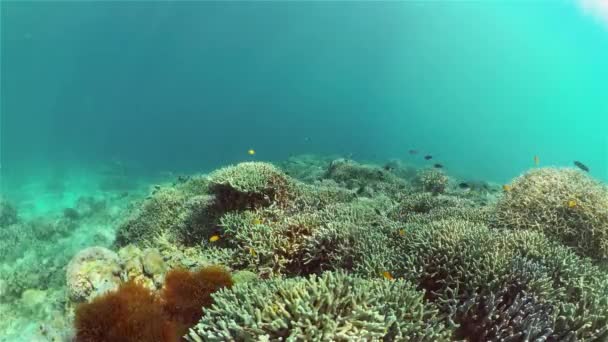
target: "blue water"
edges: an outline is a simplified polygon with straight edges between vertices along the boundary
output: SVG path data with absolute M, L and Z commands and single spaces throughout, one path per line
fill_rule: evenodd
M 361 2 L 136 2 L 2 2 L 2 102 L 2 169 L 5 183 L 23 181 L 28 174 L 98 165 L 115 159 L 138 165 L 141 172 L 206 170 L 250 158 L 245 151 L 255 148 L 257 160 L 279 160 L 301 153 L 352 155 L 356 159 L 385 160 L 392 157 L 423 164 L 406 153 L 412 147 L 433 155 L 452 175 L 505 182 L 533 165 L 533 156 L 538 155 L 542 165 L 571 165 L 574 159 L 586 163 L 595 177 L 608 180 L 608 97 L 605 92 L 608 74 L 608 26 L 580 10 L 574 1 L 528 2 L 495 1 Z

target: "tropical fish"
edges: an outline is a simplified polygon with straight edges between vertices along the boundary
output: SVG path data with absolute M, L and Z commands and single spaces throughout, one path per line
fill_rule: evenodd
M 465 182 L 462 182 L 458 184 L 459 188 L 465 189 L 470 188 L 470 185 L 469 184 Z
M 263 223 L 262 219 L 258 218 L 255 218 L 252 220 L 252 224 L 257 225 L 259 225 Z
M 214 235 L 209 238 L 209 242 L 215 242 L 219 240 L 220 240 L 220 236 L 216 234 Z
M 400 229 L 398 232 L 399 236 L 403 237 L 406 234 L 404 229 Z
M 575 161 L 573 162 L 575 166 L 576 166 L 582 170 L 586 172 L 589 172 L 589 168 L 584 164 L 578 161 Z
M 578 205 L 576 200 L 569 200 L 568 203 L 567 202 L 569 208 L 574 208 L 578 206 L 576 205 Z
M 506 184 L 502 186 L 502 189 L 506 192 L 508 192 L 512 190 L 512 189 L 511 185 Z
M 418 151 L 414 149 L 411 149 L 407 152 L 412 155 L 418 154 Z
M 539 166 L 539 157 L 536 155 L 535 154 L 533 161 L 534 159 L 534 162 L 535 166 Z
M 425 155 L 424 158 L 426 160 L 430 160 L 434 157 L 431 155 Z
M 254 154 L 255 156 L 256 151 L 253 149 L 249 149 L 247 152 L 248 154 L 253 156 Z
M 435 168 L 443 168 L 443 165 L 438 163 L 437 163 L 433 165 Z
M 249 248 L 249 254 L 254 257 L 258 254 L 257 253 L 254 248 L 250 247 Z
M 390 272 L 388 271 L 384 271 L 382 274 L 383 277 L 388 280 L 394 280 L 394 278 Z

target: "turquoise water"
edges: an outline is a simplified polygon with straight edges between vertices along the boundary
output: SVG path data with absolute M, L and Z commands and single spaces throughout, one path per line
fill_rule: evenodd
M 2 66 L 3 170 L 6 178 L 29 171 L 116 159 L 136 163 L 147 170 L 193 170 L 243 160 L 247 149 L 255 148 L 259 159 L 276 160 L 300 153 L 338 153 L 364 159 L 408 158 L 407 149 L 414 148 L 436 155 L 453 173 L 505 182 L 533 164 L 533 156 L 538 154 L 542 165 L 571 165 L 573 159 L 587 163 L 595 176 L 607 179 L 606 136 L 608 101 L 604 91 L 608 72 L 608 29 L 572 2 L 459 2 L 422 2 L 206 3 L 165 1 L 161 2 L 106 2 L 84 3 L 62 2 L 2 2 Z
M 0 120 L 0 192 L 18 207 L 22 219 L 56 220 L 66 208 L 77 207 L 83 198 L 96 198 L 104 203 L 103 213 L 86 219 L 54 246 L 65 254 L 57 257 L 57 272 L 50 281 L 63 282 L 64 266 L 77 251 L 90 245 L 111 246 L 117 222 L 125 217 L 130 202 L 145 197 L 151 184 L 174 181 L 177 176 L 209 171 L 246 160 L 281 162 L 291 157 L 305 155 L 342 157 L 381 165 L 392 158 L 417 167 L 440 162 L 454 180 L 507 183 L 535 165 L 536 155 L 540 166 L 572 166 L 576 159 L 589 167 L 591 177 L 608 182 L 608 6 L 598 1 L 449 1 L 353 2 L 331 1 L 307 2 L 212 2 L 168 1 L 0 1 Z M 51 254 L 35 245 L 23 252 L 33 265 Z M 12 329 L 36 329 L 26 311 Z M 61 287 L 49 286 L 47 298 L 61 298 Z M 0 314 L 14 310 L 0 299 Z M 600 3 L 585 10 L 583 3 Z M 52 316 L 47 310 L 36 318 Z M 427 154 L 434 156 L 430 162 L 422 158 Z M 0 266 L 0 296 L 3 288 Z M 13 335 L 5 341 L 20 340 Z

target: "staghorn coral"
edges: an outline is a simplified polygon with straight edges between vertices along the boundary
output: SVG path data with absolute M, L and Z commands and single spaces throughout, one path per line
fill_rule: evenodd
M 390 208 L 387 215 L 392 219 L 400 222 L 409 223 L 429 223 L 433 221 L 454 218 L 480 223 L 485 223 L 489 221 L 493 207 L 489 206 L 479 206 L 474 201 L 467 199 L 449 195 L 433 195 L 430 193 L 426 192 L 424 193 L 406 194 L 399 199 L 398 203 Z
M 512 285 L 504 288 L 495 293 L 490 293 L 486 295 L 478 295 L 470 299 L 458 308 L 455 320 L 462 323 L 455 333 L 457 339 L 466 338 L 467 341 L 491 342 L 496 341 L 543 341 L 552 335 L 553 307 L 546 303 L 539 302 L 535 297 Z
M 578 170 L 569 169 L 543 168 L 529 171 L 513 181 L 511 191 L 506 192 L 503 198 L 497 203 L 495 218 L 492 225 L 496 227 L 504 227 L 516 229 L 528 229 L 540 231 L 566 245 L 573 247 L 579 254 L 598 259 L 608 259 L 608 188 Z
M 437 169 L 431 168 L 426 168 L 428 169 L 423 169 L 417 173 L 414 183 L 418 189 L 424 192 L 430 192 L 433 194 L 437 194 L 444 193 L 448 185 L 449 181 L 449 177 L 442 171 Z
M 180 213 L 184 206 L 186 199 L 185 194 L 175 188 L 169 187 L 159 189 L 145 200 L 118 228 L 116 235 L 116 244 L 120 247 L 125 246 L 132 243 L 139 244 L 151 239 L 158 234 L 173 227 L 176 223 Z
M 209 308 L 197 326 L 191 329 L 187 337 L 191 341 L 244 341 L 255 340 L 278 341 L 352 341 L 411 340 L 446 341 L 451 333 L 438 319 L 436 310 L 422 299 L 423 295 L 405 281 L 369 280 L 340 273 L 327 272 L 318 277 L 298 278 L 283 280 L 277 279 L 263 282 L 238 284 L 230 290 L 220 290 L 212 296 L 215 303 Z
M 432 222 L 422 226 L 410 225 L 400 247 L 403 254 L 403 263 L 395 274 L 410 278 L 427 291 L 427 298 L 438 304 L 444 313 L 453 313 L 454 306 L 480 296 L 494 295 L 496 299 L 500 290 L 515 282 L 525 284 L 522 290 L 539 301 L 550 303 L 556 309 L 551 316 L 552 336 L 565 337 L 571 334 L 578 339 L 608 337 L 608 276 L 590 262 L 577 256 L 566 248 L 546 238 L 542 233 L 529 231 L 493 231 L 484 226 L 461 220 L 446 220 Z M 533 269 L 519 266 L 522 260 L 532 262 L 536 265 Z
M 238 210 L 252 209 L 270 206 L 272 204 L 284 207 L 289 205 L 295 195 L 294 181 L 278 169 L 271 164 L 260 162 L 244 162 L 236 165 L 223 168 L 212 172 L 209 176 L 210 181 L 209 188 L 210 193 L 215 194 L 216 198 L 216 203 L 223 212 Z
M 152 243 L 156 236 L 164 234 L 171 242 L 188 246 L 197 245 L 212 231 L 221 212 L 216 207 L 214 197 L 206 193 L 208 186 L 208 180 L 201 176 L 194 176 L 172 185 L 156 186 L 151 194 L 141 203 L 134 208 L 129 215 L 119 226 L 117 230 L 115 243 L 119 248 L 131 244 L 144 245 Z
M 383 214 L 393 203 L 386 197 L 378 197 L 374 199 L 362 198 L 349 203 L 337 203 L 318 210 L 290 213 L 275 209 L 268 209 L 228 213 L 222 217 L 221 224 L 225 238 L 228 242 L 228 246 L 238 251 L 237 268 L 255 269 L 261 274 L 307 274 L 340 268 L 344 268 L 362 273 L 372 273 L 376 275 L 387 269 L 384 262 L 389 262 L 390 248 L 382 246 L 397 229 L 397 223 L 389 219 Z

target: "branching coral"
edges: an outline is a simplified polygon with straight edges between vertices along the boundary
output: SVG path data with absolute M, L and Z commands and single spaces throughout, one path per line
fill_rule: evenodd
M 256 269 L 263 274 L 307 274 L 342 268 L 376 276 L 386 269 L 392 249 L 382 244 L 390 242 L 388 236 L 397 231 L 397 223 L 389 219 L 383 213 L 393 204 L 386 196 L 373 199 L 361 198 L 350 203 L 337 203 L 318 210 L 289 213 L 274 209 L 269 209 L 228 213 L 222 217 L 221 223 L 225 237 L 229 242 L 228 246 L 239 250 L 240 267 Z
M 318 277 L 298 278 L 283 280 L 277 279 L 269 281 L 236 285 L 230 290 L 221 290 L 213 295 L 215 303 L 209 308 L 197 326 L 190 331 L 188 339 L 192 341 L 268 340 L 273 341 L 287 340 L 292 341 L 391 341 L 408 339 L 422 341 L 447 341 L 451 332 L 439 321 L 436 310 L 430 305 L 424 303 L 421 292 L 416 291 L 410 284 L 402 280 L 390 281 L 383 279 L 369 280 L 338 273 L 327 272 Z
M 424 169 L 418 172 L 414 181 L 414 184 L 422 191 L 426 192 L 430 192 L 434 194 L 439 194 L 445 192 L 449 182 L 449 177 L 442 171 L 437 169 L 429 168 L 428 169 Z
M 493 296 L 495 302 L 501 290 L 515 283 L 524 284 L 519 300 L 530 295 L 537 301 L 547 302 L 555 309 L 551 316 L 552 336 L 566 336 L 571 333 L 579 339 L 595 336 L 607 336 L 608 312 L 608 276 L 587 260 L 579 258 L 567 249 L 551 241 L 538 232 L 526 231 L 493 231 L 484 226 L 458 220 L 434 221 L 424 226 L 410 226 L 401 246 L 404 256 L 401 275 L 411 278 L 427 291 L 427 298 L 439 304 L 445 313 L 452 312 L 452 308 L 472 299 L 479 302 L 480 296 Z M 523 261 L 532 262 L 536 265 L 534 269 L 518 266 Z M 456 323 L 467 324 L 461 321 Z
M 540 231 L 564 244 L 575 248 L 578 253 L 598 259 L 608 259 L 608 189 L 603 185 L 597 182 L 584 173 L 573 169 L 542 168 L 529 171 L 512 182 L 511 188 L 497 204 L 494 226 L 518 229 L 530 229 Z
M 141 243 L 148 240 L 152 240 L 155 235 L 168 230 L 175 225 L 186 200 L 186 196 L 180 191 L 170 186 L 165 188 L 161 188 L 145 200 L 139 208 L 134 211 L 117 230 L 116 239 L 117 246 L 124 246 L 133 243 Z
M 397 204 L 390 208 L 388 215 L 391 219 L 401 222 L 408 223 L 429 223 L 436 220 L 455 219 L 461 219 L 482 224 L 489 221 L 492 207 L 486 206 L 480 206 L 471 200 L 449 195 L 434 195 L 427 193 L 406 194 L 400 198 Z
M 288 206 L 294 198 L 296 189 L 293 184 L 293 180 L 271 164 L 259 162 L 244 162 L 233 166 L 231 166 L 217 170 L 210 174 L 210 180 L 209 191 L 215 195 L 217 204 L 224 212 L 235 210 L 253 209 L 270 206 L 272 204 L 282 207 Z

